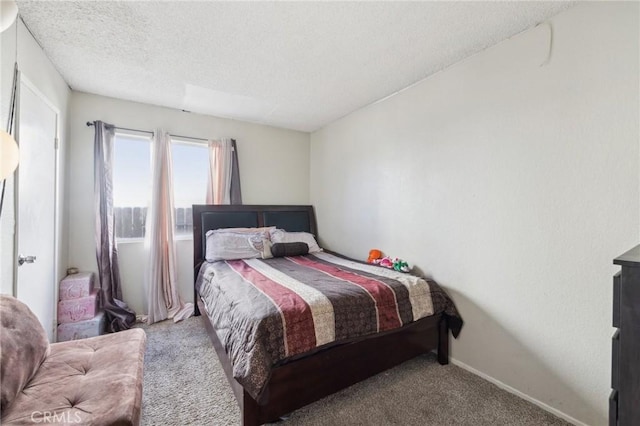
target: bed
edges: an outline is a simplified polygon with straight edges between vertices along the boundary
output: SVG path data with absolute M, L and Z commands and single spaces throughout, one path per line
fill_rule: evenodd
M 393 296 L 395 307 L 383 315 L 384 305 L 376 297 L 386 297 L 375 292 L 361 291 L 375 300 L 376 329 L 354 334 L 358 326 L 340 327 L 351 331 L 338 335 L 338 305 L 334 302 L 335 313 L 332 339 L 326 337 L 326 328 L 321 326 L 323 315 L 317 313 L 306 323 L 297 317 L 294 322 L 282 315 L 285 336 L 270 325 L 263 327 L 265 338 L 273 335 L 285 342 L 283 350 L 267 343 L 247 342 L 247 335 L 242 335 L 239 343 L 228 338 L 233 321 L 240 321 L 241 327 L 250 328 L 251 320 L 243 322 L 242 311 L 264 309 L 258 304 L 248 306 L 249 301 L 265 298 L 265 289 L 256 292 L 252 283 L 245 284 L 251 274 L 264 269 L 277 278 L 285 273 L 302 280 L 306 270 L 335 277 L 333 285 L 347 273 L 353 282 L 379 273 L 382 268 L 351 260 L 332 252 L 312 253 L 308 255 L 264 260 L 206 262 L 206 232 L 226 228 L 248 228 L 275 227 L 290 232 L 307 232 L 318 236 L 313 206 L 235 205 L 193 205 L 194 257 L 194 299 L 196 303 L 196 315 L 202 315 L 205 326 L 238 402 L 242 416 L 242 424 L 246 426 L 260 425 L 275 420 L 299 408 L 424 353 L 436 350 L 439 364 L 447 364 L 449 356 L 449 329 L 457 336 L 462 326 L 462 321 L 450 299 L 434 282 L 403 275 L 403 284 L 392 291 L 405 292 L 412 303 L 404 302 L 405 297 Z M 426 286 L 431 295 L 430 311 L 419 303 L 416 294 Z M 373 276 L 385 284 L 383 289 L 388 292 L 400 272 L 385 272 L 390 279 Z M 282 299 L 289 303 L 299 295 L 287 294 Z M 283 284 L 289 282 L 288 276 L 281 279 Z M 319 281 L 315 275 L 312 286 Z M 311 331 L 304 328 L 310 323 Z

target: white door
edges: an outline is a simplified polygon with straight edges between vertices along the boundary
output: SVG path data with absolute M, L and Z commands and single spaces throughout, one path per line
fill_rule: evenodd
M 55 266 L 56 262 L 55 238 L 56 214 L 56 166 L 58 119 L 58 112 L 44 96 L 22 75 L 20 79 L 17 130 L 17 137 L 20 149 L 20 159 L 17 176 L 17 185 L 16 250 L 15 257 L 16 261 L 15 286 L 16 297 L 28 305 L 38 318 L 46 331 L 51 342 L 54 338 L 56 322 L 57 287 Z

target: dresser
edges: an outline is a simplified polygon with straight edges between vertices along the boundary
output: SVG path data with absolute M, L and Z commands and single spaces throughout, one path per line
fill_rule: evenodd
M 635 426 L 640 425 L 640 245 L 614 259 L 614 264 L 621 266 L 621 270 L 613 277 L 613 326 L 617 328 L 612 339 L 612 390 L 609 402 L 609 426 Z

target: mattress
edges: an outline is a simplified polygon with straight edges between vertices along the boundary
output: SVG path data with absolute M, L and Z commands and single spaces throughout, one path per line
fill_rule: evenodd
M 322 252 L 303 256 L 206 262 L 201 266 L 195 286 L 203 302 L 208 316 L 231 362 L 233 376 L 254 399 L 259 399 L 273 367 L 293 358 L 336 344 L 399 328 L 425 317 L 444 313 L 455 337 L 459 332 L 463 322 L 451 299 L 436 283 L 416 276 L 350 260 L 341 256 Z

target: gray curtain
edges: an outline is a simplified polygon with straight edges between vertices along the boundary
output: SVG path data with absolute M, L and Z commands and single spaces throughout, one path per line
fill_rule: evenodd
M 108 332 L 115 332 L 130 328 L 136 322 L 136 314 L 122 300 L 115 230 L 113 206 L 113 163 L 114 127 L 101 121 L 94 121 L 95 136 L 94 141 L 94 185 L 95 207 L 95 229 L 96 251 L 100 289 L 100 303 L 105 312 L 106 318 L 106 327 Z
M 231 176 L 230 193 L 231 191 L 230 200 L 230 204 L 242 204 L 241 188 L 240 184 L 239 169 L 238 153 L 236 141 L 235 139 L 232 139 L 232 167 Z

